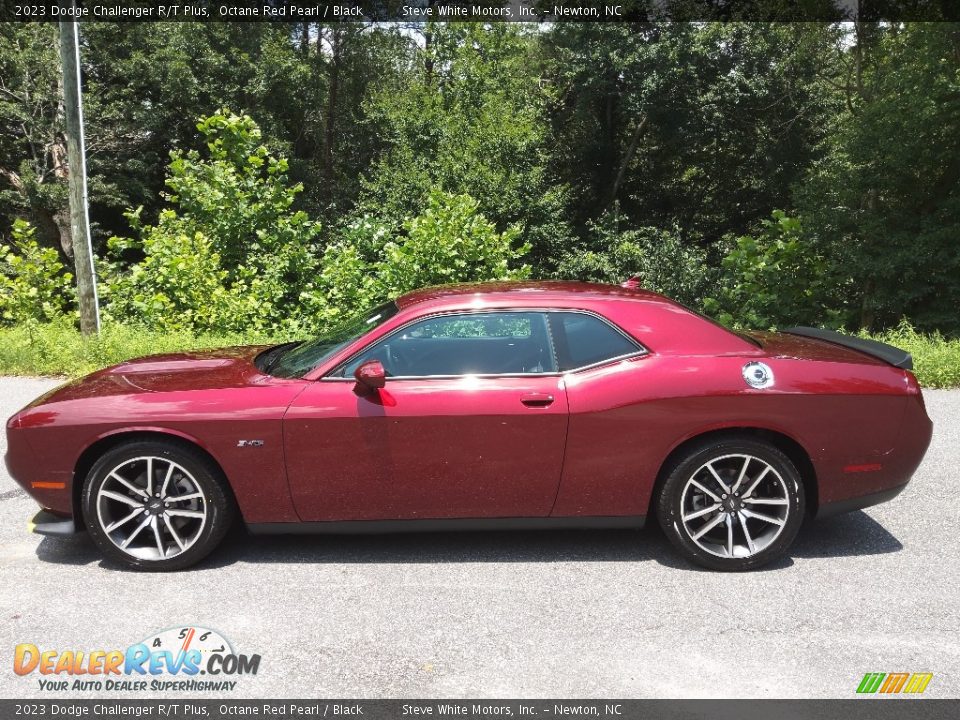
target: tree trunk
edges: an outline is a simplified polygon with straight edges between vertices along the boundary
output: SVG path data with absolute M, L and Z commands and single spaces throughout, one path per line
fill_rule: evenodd
M 300 52 L 305 58 L 309 53 L 309 23 L 305 22 L 301 24 L 300 33 Z
M 59 246 L 62 253 L 72 264 L 74 260 L 73 232 L 69 205 L 63 206 L 49 214 L 57 230 L 57 237 Z M 69 183 L 69 170 L 70 166 L 68 154 L 67 139 L 59 135 L 50 147 L 50 154 L 53 165 L 55 178 Z
M 52 215 L 52 220 L 57 230 L 59 243 L 63 253 L 72 263 L 74 259 L 73 235 L 69 208 L 64 208 Z
M 627 150 L 622 160 L 611 190 L 610 203 L 615 202 L 627 169 L 636 151 L 639 141 L 647 122 L 647 117 L 645 114 L 636 127 Z
M 864 285 L 860 316 L 860 328 L 866 330 L 871 330 L 875 321 L 875 311 L 872 305 L 872 298 L 875 286 L 872 278 L 866 281 Z
M 328 98 L 325 119 L 325 125 L 323 167 L 325 192 L 328 201 L 332 199 L 334 192 L 335 175 L 334 166 L 336 133 L 335 129 L 337 117 L 342 51 L 342 44 L 343 40 L 340 29 L 331 29 L 331 57 L 328 74 L 329 83 L 328 90 Z
M 431 53 L 433 42 L 433 35 L 430 21 L 428 21 L 423 32 L 424 38 L 424 60 L 425 82 L 428 86 L 432 82 L 434 71 L 434 62 Z M 428 5 L 431 9 L 435 5 L 434 0 L 429 0 Z
M 873 305 L 873 297 L 875 289 L 875 277 L 866 277 L 863 287 L 863 293 L 861 302 L 860 321 L 861 329 L 870 330 L 875 322 L 875 309 Z M 872 214 L 876 211 L 877 201 L 877 190 L 871 189 L 866 192 L 864 205 L 868 211 Z M 861 240 L 862 253 L 866 251 L 865 244 L 869 239 L 865 241 Z

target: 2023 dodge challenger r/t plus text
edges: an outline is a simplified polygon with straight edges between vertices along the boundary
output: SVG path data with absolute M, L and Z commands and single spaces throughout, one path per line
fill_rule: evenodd
M 342 532 L 539 527 L 638 527 L 655 515 L 673 544 L 688 559 L 715 570 L 742 570 L 768 562 L 786 552 L 805 517 L 823 516 L 886 501 L 901 491 L 924 456 L 933 429 L 907 354 L 890 346 L 813 329 L 737 334 L 657 294 L 620 286 L 555 281 L 446 286 L 411 292 L 309 342 L 154 356 L 118 364 L 51 391 L 7 422 L 9 472 L 43 507 L 32 523 L 37 532 L 59 535 L 86 530 L 107 557 L 138 569 L 186 568 L 212 552 L 238 514 L 252 532 Z

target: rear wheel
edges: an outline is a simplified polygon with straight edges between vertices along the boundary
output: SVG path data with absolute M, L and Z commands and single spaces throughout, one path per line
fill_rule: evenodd
M 800 474 L 787 456 L 771 445 L 754 439 L 726 439 L 704 442 L 692 448 L 669 472 L 660 494 L 657 511 L 659 521 L 670 540 L 686 558 L 705 567 L 718 570 L 745 570 L 761 566 L 783 555 L 794 540 L 803 520 L 804 510 L 804 493 Z
M 105 555 L 129 567 L 144 570 L 178 570 L 194 564 L 206 556 L 218 545 L 229 528 L 234 516 L 233 502 L 220 480 L 218 470 L 201 454 L 177 443 L 158 441 L 139 441 L 121 445 L 105 453 L 92 468 L 86 480 L 83 495 L 84 518 L 90 535 Z

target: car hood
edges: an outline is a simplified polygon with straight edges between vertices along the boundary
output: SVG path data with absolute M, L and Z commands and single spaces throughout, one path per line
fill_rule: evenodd
M 56 401 L 76 400 L 87 397 L 148 392 L 167 392 L 239 387 L 265 382 L 270 379 L 255 367 L 254 359 L 269 346 L 245 346 L 218 349 L 154 355 L 127 361 L 95 372 L 77 380 L 72 381 L 37 399 L 33 405 Z

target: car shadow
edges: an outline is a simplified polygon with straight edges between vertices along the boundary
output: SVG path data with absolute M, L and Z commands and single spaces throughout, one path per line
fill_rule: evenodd
M 653 524 L 643 530 L 567 530 L 419 533 L 384 535 L 301 535 L 251 536 L 241 526 L 231 532 L 220 549 L 196 568 L 201 570 L 246 563 L 360 564 L 365 563 L 418 564 L 433 563 L 654 562 L 680 570 L 710 572 L 690 564 L 679 557 L 659 528 Z M 774 571 L 792 566 L 795 558 L 820 558 L 876 555 L 901 551 L 903 545 L 878 522 L 861 511 L 804 525 L 789 555 L 759 570 Z M 68 539 L 44 537 L 35 552 L 41 561 L 65 565 L 85 565 L 97 563 L 106 568 L 123 569 L 104 558 L 86 535 Z
M 812 558 L 847 556 L 868 556 L 898 552 L 903 549 L 903 545 L 883 525 L 861 510 L 845 514 L 827 518 L 804 525 L 790 553 L 793 557 Z

